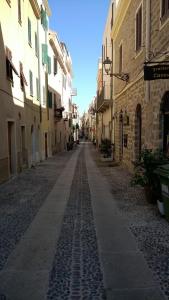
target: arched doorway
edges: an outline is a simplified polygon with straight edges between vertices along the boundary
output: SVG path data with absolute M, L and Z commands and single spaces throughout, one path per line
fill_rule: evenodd
M 162 119 L 163 124 L 162 128 L 163 132 L 163 152 L 168 155 L 169 155 L 169 91 L 166 91 L 163 96 L 162 99 L 161 105 Z
M 138 104 L 136 108 L 135 123 L 135 160 L 140 160 L 141 156 L 142 143 L 141 139 L 142 141 L 142 109 L 140 104 Z
M 121 111 L 119 115 L 119 160 L 122 160 L 123 158 L 123 112 Z

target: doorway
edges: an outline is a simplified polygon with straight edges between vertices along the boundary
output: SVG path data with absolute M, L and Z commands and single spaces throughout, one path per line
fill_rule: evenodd
M 136 108 L 135 123 L 135 160 L 138 161 L 141 159 L 142 141 L 141 143 L 142 137 L 142 109 L 140 104 L 138 104 Z
M 162 99 L 161 106 L 162 118 L 163 122 L 162 126 L 163 136 L 163 151 L 168 157 L 169 155 L 169 91 L 166 91 L 163 96 Z
M 8 151 L 9 167 L 9 171 L 10 175 L 12 175 L 16 173 L 16 157 L 15 140 L 15 129 L 14 122 L 10 121 L 8 123 Z
M 26 152 L 25 137 L 25 126 L 21 126 L 21 154 L 22 162 L 22 166 L 26 165 Z
M 123 124 L 124 126 L 123 121 L 123 114 L 121 110 L 119 117 L 119 160 L 121 161 L 123 158 L 123 130 L 124 132 L 123 128 Z
M 48 136 L 46 132 L 45 133 L 45 159 L 49 158 L 48 157 Z

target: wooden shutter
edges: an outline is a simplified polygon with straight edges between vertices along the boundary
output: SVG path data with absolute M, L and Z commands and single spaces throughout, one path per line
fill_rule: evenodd
M 48 56 L 48 74 L 51 74 L 51 57 Z
M 31 46 L 31 22 L 29 18 L 28 19 L 28 42 Z
M 21 0 L 18 0 L 18 20 L 21 24 Z
M 44 29 L 47 30 L 48 28 L 48 24 L 46 11 L 44 10 L 42 6 L 41 7 L 41 23 Z
M 29 71 L 29 77 L 30 81 L 29 79 L 30 83 L 30 95 L 33 96 L 33 75 L 32 71 Z
M 48 48 L 46 44 L 42 44 L 42 63 L 44 64 L 48 64 Z
M 35 53 L 38 58 L 38 42 L 37 33 L 35 31 Z
M 48 91 L 48 107 L 51 108 L 52 108 L 52 92 Z

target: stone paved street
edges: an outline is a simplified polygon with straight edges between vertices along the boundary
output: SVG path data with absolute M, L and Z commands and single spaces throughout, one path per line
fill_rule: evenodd
M 0 300 L 43 300 L 47 299 L 66 300 L 99 300 L 104 299 L 117 300 L 157 300 L 168 299 L 169 265 L 168 261 L 169 233 L 168 223 L 160 217 L 155 207 L 146 203 L 141 189 L 132 188 L 128 185 L 130 177 L 126 170 L 118 166 L 110 168 L 107 164 L 100 164 L 99 155 L 90 143 L 81 143 L 75 150 L 61 154 L 42 163 L 33 169 L 24 171 L 21 175 L 0 187 Z

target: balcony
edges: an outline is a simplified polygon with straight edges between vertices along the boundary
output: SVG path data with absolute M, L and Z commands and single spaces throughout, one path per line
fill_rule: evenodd
M 72 96 L 77 96 L 77 88 L 72 88 L 71 95 Z
M 103 112 L 108 109 L 112 102 L 112 94 L 111 96 L 112 90 L 112 86 L 110 85 L 104 85 L 102 90 L 99 94 L 98 92 L 97 99 L 97 112 Z

